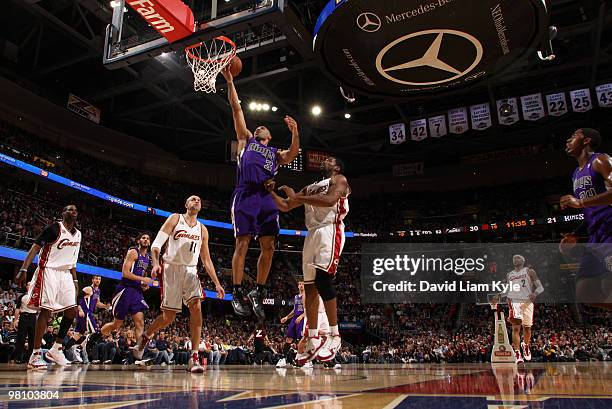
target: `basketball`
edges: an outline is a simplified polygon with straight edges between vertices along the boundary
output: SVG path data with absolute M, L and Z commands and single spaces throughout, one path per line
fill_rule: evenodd
M 234 56 L 230 62 L 229 64 L 230 66 L 230 72 L 234 78 L 235 77 L 237 76 L 241 73 L 242 67 L 242 63 L 241 59 L 237 56 Z

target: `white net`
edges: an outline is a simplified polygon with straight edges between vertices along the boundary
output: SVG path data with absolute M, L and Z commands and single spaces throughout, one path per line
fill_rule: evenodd
M 217 76 L 220 72 L 232 59 L 236 54 L 236 47 L 233 41 L 225 36 L 216 37 L 209 41 L 190 46 L 185 49 L 187 61 L 194 75 L 194 90 L 209 93 L 216 93 L 215 85 Z

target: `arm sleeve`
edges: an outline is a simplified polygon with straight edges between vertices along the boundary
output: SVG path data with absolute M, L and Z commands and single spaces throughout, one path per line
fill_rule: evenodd
M 49 243 L 53 243 L 59 237 L 60 231 L 59 227 L 59 223 L 53 223 L 45 228 L 41 233 L 35 240 L 35 243 L 40 246 L 43 246 Z

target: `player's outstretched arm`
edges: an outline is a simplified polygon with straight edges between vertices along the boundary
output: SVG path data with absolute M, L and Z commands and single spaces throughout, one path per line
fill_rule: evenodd
M 200 251 L 200 257 L 204 267 L 208 275 L 211 279 L 215 285 L 216 290 L 218 298 L 225 298 L 225 293 L 216 274 L 216 272 L 210 256 L 210 253 L 208 245 L 208 237 L 209 237 L 207 228 L 201 224 L 202 236 L 202 243 Z
M 270 179 L 264 182 L 264 186 L 268 192 L 270 192 L 273 199 L 278 209 L 283 212 L 288 212 L 293 209 L 303 205 L 302 204 L 294 200 L 287 198 L 283 198 L 278 195 L 274 190 L 276 185 L 274 179 Z M 291 189 L 284 186 L 278 189 L 282 190 L 285 189 Z M 299 194 L 303 194 L 303 189 Z
M 227 65 L 221 72 L 227 82 L 228 99 L 232 110 L 233 120 L 238 141 L 244 143 L 252 136 L 251 132 L 248 130 L 239 98 L 233 81 L 233 77 L 230 71 L 230 65 Z M 239 145 L 238 152 L 244 147 Z
M 291 162 L 296 158 L 299 153 L 300 145 L 298 126 L 296 121 L 290 116 L 285 116 L 284 121 L 286 124 L 292 135 L 292 139 L 290 147 L 288 150 L 279 150 L 277 153 L 278 157 L 278 161 L 280 165 L 287 164 Z
M 291 194 L 291 192 L 287 192 L 289 199 L 293 199 L 300 203 L 307 204 L 317 207 L 330 207 L 337 203 L 338 200 L 348 192 L 348 182 L 345 176 L 341 175 L 335 175 L 332 179 L 330 188 L 326 194 L 320 195 L 314 195 L 310 196 Z
M 36 255 L 41 250 L 41 246 L 35 243 L 33 243 L 25 258 L 21 267 L 15 279 L 16 284 L 20 287 L 24 287 L 27 276 L 27 270 L 32 263 Z
M 129 249 L 124 259 L 122 267 L 122 277 L 128 279 L 135 281 L 140 281 L 142 285 L 143 283 L 148 285 L 152 280 L 148 277 L 141 277 L 136 275 L 132 273 L 132 268 L 134 264 L 138 258 L 138 253 L 136 249 Z

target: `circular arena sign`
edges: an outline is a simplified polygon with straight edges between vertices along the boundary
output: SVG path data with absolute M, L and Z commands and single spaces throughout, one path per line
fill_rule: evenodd
M 547 41 L 548 25 L 548 14 L 543 0 L 330 0 L 319 17 L 315 29 L 314 49 L 326 71 L 344 86 L 367 95 L 387 97 L 413 97 L 428 93 L 444 93 L 474 84 L 503 70 L 525 54 L 535 52 L 543 41 Z

